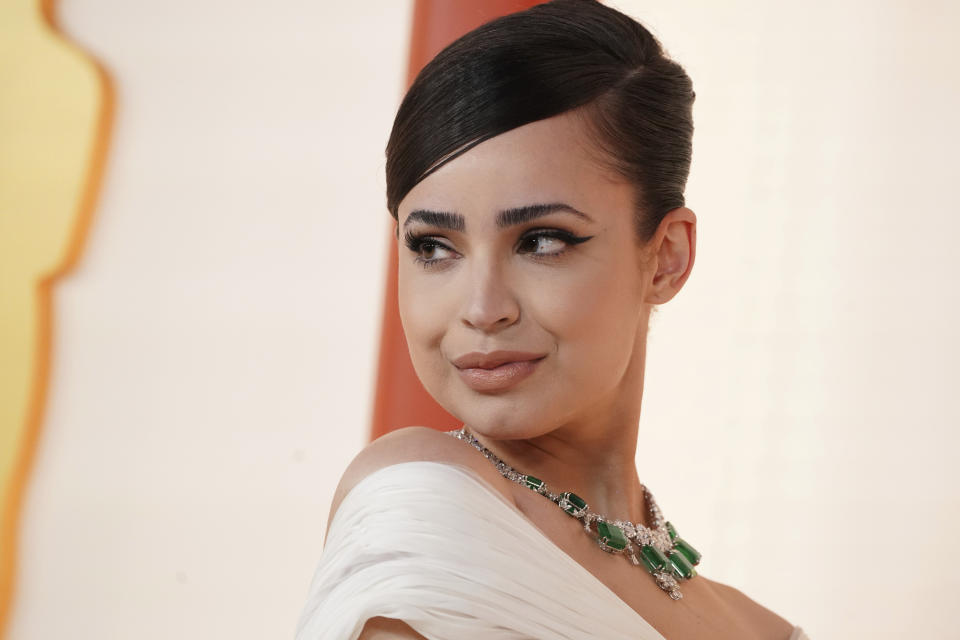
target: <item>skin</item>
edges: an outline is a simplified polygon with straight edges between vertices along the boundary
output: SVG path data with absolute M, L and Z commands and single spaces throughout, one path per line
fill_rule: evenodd
M 642 393 L 647 326 L 652 305 L 668 301 L 681 287 L 693 265 L 695 216 L 689 209 L 677 209 L 662 228 L 661 255 L 654 261 L 633 233 L 634 188 L 607 172 L 596 159 L 579 118 L 567 114 L 515 129 L 480 145 L 420 182 L 399 205 L 399 225 L 413 209 L 456 211 L 466 218 L 466 233 L 442 233 L 458 257 L 427 272 L 412 260 L 409 250 L 398 266 L 400 313 L 415 370 L 429 393 L 451 414 L 461 419 L 487 445 L 524 469 L 536 469 L 588 495 L 599 512 L 641 516 L 642 494 L 634 463 Z M 491 351 L 499 348 L 549 353 L 535 373 L 507 393 L 479 394 L 466 387 L 449 361 L 469 351 Z M 594 236 L 557 257 L 517 252 L 516 245 L 525 231 L 542 227 L 565 229 L 579 236 Z M 564 202 L 594 218 L 592 224 L 567 213 L 555 213 L 514 229 L 496 229 L 493 213 L 510 206 Z M 562 242 L 543 238 L 539 252 L 546 255 L 564 248 Z M 455 256 L 443 249 L 436 256 Z
M 653 307 L 671 300 L 688 280 L 695 258 L 696 215 L 685 206 L 669 212 L 649 242 L 641 243 L 633 230 L 635 188 L 617 175 L 590 141 L 590 130 L 580 112 L 571 112 L 516 128 L 482 143 L 439 169 L 415 186 L 399 205 L 398 303 L 414 369 L 428 391 L 448 412 L 462 420 L 484 445 L 514 467 L 586 498 L 594 511 L 650 525 L 635 461 L 643 386 L 648 324 Z M 667 638 L 756 639 L 787 640 L 793 626 L 735 590 L 701 576 L 683 584 L 684 599 L 674 603 L 650 580 L 637 580 L 638 569 L 620 557 L 600 552 L 578 523 L 547 500 L 504 479 L 477 451 L 446 435 L 418 426 L 391 433 L 368 446 L 348 468 L 336 493 L 330 517 L 350 487 L 376 468 L 408 460 L 439 460 L 467 465 L 491 484 L 562 549 L 615 592 Z M 507 390 L 480 393 L 466 386 L 451 361 L 467 352 L 518 350 L 547 354 L 533 374 Z M 517 226 L 498 228 L 495 215 L 506 208 L 562 202 L 589 216 L 589 220 L 557 210 Z M 422 638 L 402 622 L 379 618 L 369 620 L 360 638 Z M 463 217 L 463 230 L 454 230 L 407 219 L 417 209 L 455 213 Z M 558 229 L 589 240 L 573 245 L 552 237 L 530 237 L 535 229 Z M 406 231 L 430 238 L 414 252 L 403 241 Z M 417 258 L 436 260 L 426 268 Z

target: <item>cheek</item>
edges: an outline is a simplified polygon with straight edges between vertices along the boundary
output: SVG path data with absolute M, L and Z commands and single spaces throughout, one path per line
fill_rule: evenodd
M 557 340 L 559 364 L 571 377 L 587 382 L 591 385 L 602 384 L 608 378 L 619 378 L 629 363 L 640 315 L 638 285 L 634 279 L 623 277 L 624 270 L 611 266 L 574 274 L 559 286 L 546 288 L 541 292 L 538 321 Z
M 450 310 L 444 305 L 449 304 L 449 296 L 444 295 L 441 287 L 422 274 L 405 272 L 415 266 L 406 266 L 398 269 L 398 305 L 401 322 L 414 368 L 420 376 L 429 375 L 427 368 L 435 365 L 430 359 L 437 360 L 441 355 L 439 348 L 448 320 Z

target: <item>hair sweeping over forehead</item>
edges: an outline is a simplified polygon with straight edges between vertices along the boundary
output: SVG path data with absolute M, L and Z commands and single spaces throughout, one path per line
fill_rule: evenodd
M 684 190 L 691 162 L 693 125 L 692 107 L 695 96 L 690 79 L 682 67 L 667 57 L 657 39 L 634 19 L 595 0 L 555 0 L 487 22 L 447 46 L 420 71 L 400 105 L 386 149 L 387 208 L 396 220 L 400 202 L 415 185 L 435 170 L 481 142 L 522 125 L 581 108 L 597 146 L 613 170 L 634 185 L 636 193 L 636 230 L 641 241 L 649 240 L 668 211 L 684 205 Z

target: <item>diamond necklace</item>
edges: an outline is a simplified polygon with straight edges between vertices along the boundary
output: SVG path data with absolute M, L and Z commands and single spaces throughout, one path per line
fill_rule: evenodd
M 467 431 L 465 424 L 462 428 L 445 432 L 468 443 L 480 451 L 504 477 L 550 499 L 569 515 L 580 520 L 586 532 L 594 536 L 601 549 L 608 552 L 626 555 L 633 565 L 643 565 L 659 585 L 674 601 L 682 598 L 678 582 L 698 575 L 694 566 L 699 563 L 701 555 L 695 548 L 678 536 L 676 530 L 670 522 L 665 521 L 656 502 L 646 486 L 642 485 L 654 528 L 621 520 L 610 520 L 590 510 L 586 502 L 572 492 L 555 493 L 547 488 L 546 483 L 536 477 L 518 472 L 489 450 Z

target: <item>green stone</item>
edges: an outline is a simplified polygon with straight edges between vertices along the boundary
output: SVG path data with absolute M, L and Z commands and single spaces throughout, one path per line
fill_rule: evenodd
M 674 526 L 668 520 L 665 524 L 668 533 L 671 540 L 675 540 L 677 537 L 677 532 Z
M 698 564 L 701 558 L 701 554 L 687 542 L 681 538 L 676 538 L 674 541 L 674 549 L 684 555 L 691 564 L 696 565 Z
M 562 509 L 572 516 L 579 517 L 587 508 L 587 503 L 581 498 L 575 494 L 570 492 L 566 492 L 560 495 L 561 498 L 560 505 Z
M 524 479 L 525 485 L 529 488 L 538 491 L 543 487 L 543 481 L 535 477 L 530 475 L 526 475 Z
M 697 575 L 693 565 L 690 562 L 683 554 L 673 550 L 668 557 L 672 565 L 672 569 L 675 576 L 680 579 L 688 579 Z
M 644 565 L 650 573 L 654 573 L 665 568 L 669 562 L 668 558 L 658 549 L 650 545 L 644 545 L 640 551 L 640 558 Z
M 598 539 L 600 543 L 616 550 L 624 550 L 627 544 L 627 540 L 624 533 L 620 527 L 606 522 L 597 522 Z

